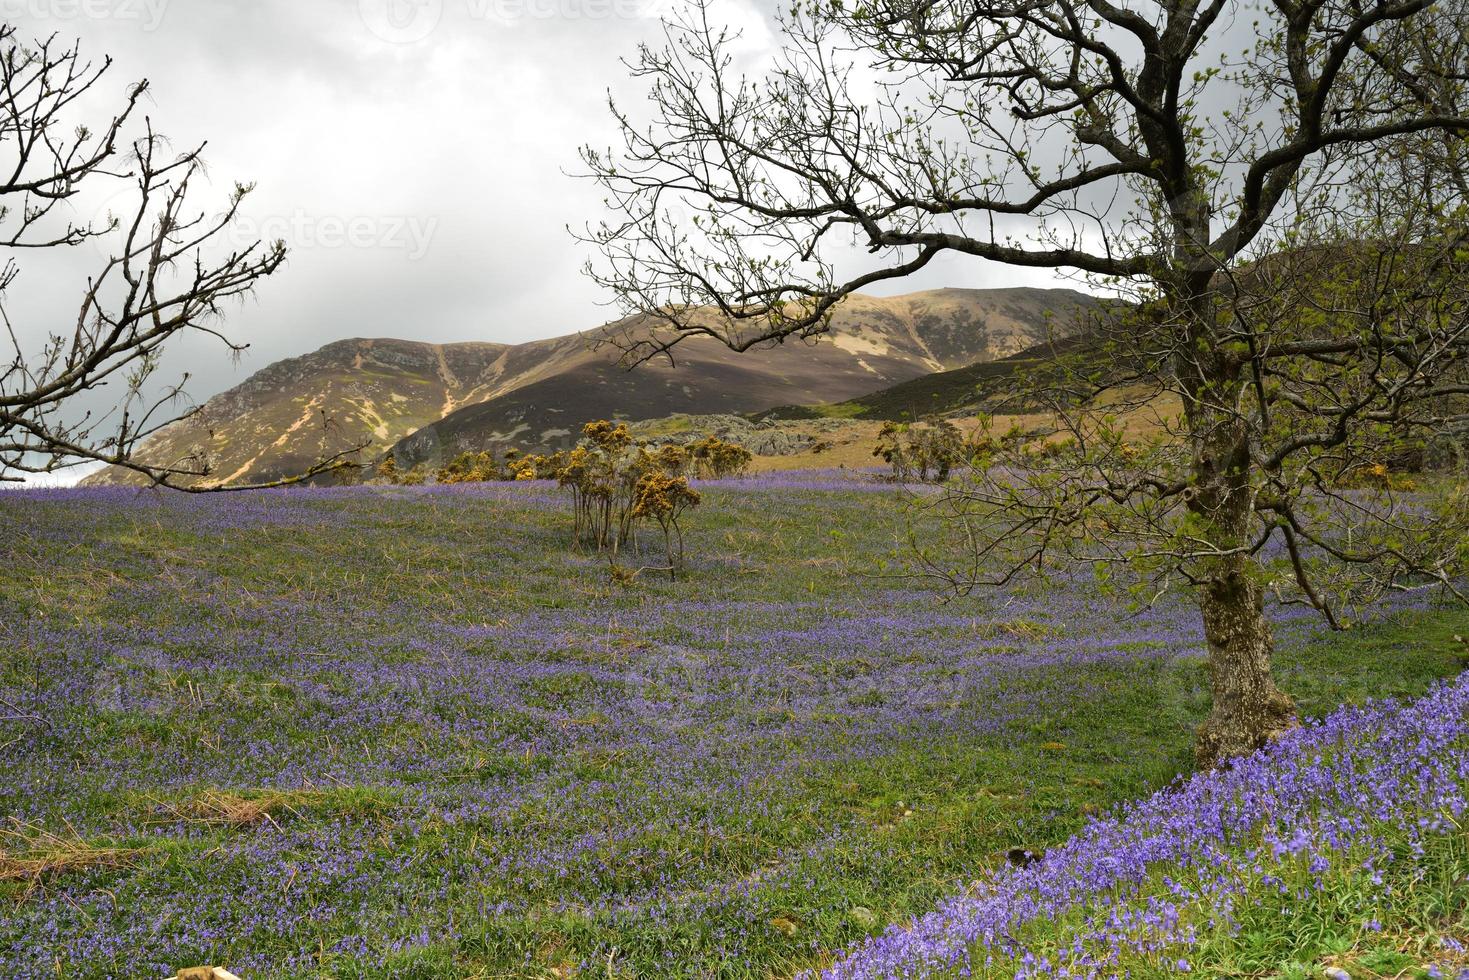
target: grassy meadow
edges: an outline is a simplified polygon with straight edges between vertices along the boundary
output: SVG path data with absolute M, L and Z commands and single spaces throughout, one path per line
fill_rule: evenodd
M 1189 769 L 1192 731 L 1208 705 L 1196 612 L 1172 598 L 1141 612 L 1082 577 L 942 603 L 923 583 L 892 575 L 904 528 L 904 492 L 850 475 L 807 472 L 704 485 L 704 504 L 686 519 L 689 571 L 676 582 L 653 570 L 619 584 L 599 558 L 569 550 L 565 497 L 549 484 L 321 489 L 200 497 L 105 489 L 0 494 L 0 923 L 0 977 L 165 977 L 178 967 L 214 962 L 249 978 L 782 978 L 834 966 L 848 949 L 1001 872 L 1009 848 L 1054 849 L 1118 806 L 1166 786 Z M 1469 615 L 1418 599 L 1385 609 L 1379 624 L 1331 636 L 1298 609 L 1277 610 L 1280 680 L 1311 717 L 1378 697 L 1416 697 L 1460 671 Z M 1379 922 L 1379 946 L 1363 930 L 1330 932 L 1332 911 L 1244 924 L 1202 943 L 1214 975 L 1317 976 L 1315 955 L 1349 956 L 1356 976 L 1405 975 L 1429 964 L 1413 937 L 1462 928 L 1453 917 Z M 1434 855 L 1452 897 L 1469 865 L 1460 830 Z M 1164 949 L 1130 962 L 1134 978 L 1181 969 Z M 993 976 L 1024 972 L 1006 960 Z

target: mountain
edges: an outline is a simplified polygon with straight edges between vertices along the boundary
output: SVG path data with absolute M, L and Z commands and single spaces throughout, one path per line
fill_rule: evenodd
M 657 361 L 630 371 L 618 363 L 616 349 L 595 343 L 607 329 L 639 329 L 636 319 L 589 333 L 514 345 L 486 343 L 435 344 L 393 339 L 339 341 L 310 354 L 275 363 L 206 403 L 197 414 L 154 435 L 139 448 L 136 458 L 160 466 L 202 454 L 212 461 L 211 481 L 224 485 L 265 481 L 302 472 L 318 459 L 360 444 L 364 463 L 393 448 L 401 464 L 434 463 L 463 450 L 515 445 L 524 448 L 565 445 L 583 422 L 596 418 L 647 419 L 674 414 L 752 413 L 788 404 L 838 402 L 939 371 L 1004 358 L 1071 329 L 1097 301 L 1076 291 L 1020 288 L 993 290 L 946 289 L 895 297 L 852 296 L 838 307 L 830 334 L 819 339 L 736 355 L 711 339 L 691 339 L 675 349 L 676 366 Z M 88 478 L 87 484 L 137 483 L 141 477 L 112 468 Z
M 794 402 L 819 403 L 838 401 L 948 369 L 1006 357 L 1073 330 L 1097 301 L 1073 290 L 998 289 L 994 290 L 946 289 L 888 298 L 853 296 L 839 306 L 828 335 L 815 342 L 794 343 L 735 354 L 713 339 L 692 337 L 675 348 L 676 365 L 654 360 L 629 372 L 605 355 L 590 356 L 549 377 L 465 407 L 401 440 L 392 450 L 400 466 L 435 465 L 463 451 L 508 448 L 562 448 L 576 442 L 581 423 L 596 418 L 653 419 L 676 414 L 698 415 L 751 413 Z

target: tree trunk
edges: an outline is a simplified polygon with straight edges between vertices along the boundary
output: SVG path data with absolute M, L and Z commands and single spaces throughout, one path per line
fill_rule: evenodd
M 1232 757 L 1258 750 L 1274 736 L 1296 725 L 1294 702 L 1274 684 L 1271 672 L 1273 641 L 1270 626 L 1264 615 L 1264 589 L 1251 575 L 1250 563 L 1245 559 L 1231 559 L 1200 589 L 1199 598 L 1208 646 L 1213 705 L 1211 713 L 1197 732 L 1196 761 L 1200 768 L 1213 768 Z
M 1177 363 L 1186 390 L 1185 409 L 1193 455 L 1192 482 L 1187 495 L 1189 509 L 1201 525 L 1197 531 L 1218 553 L 1204 556 L 1197 567 L 1199 601 L 1208 648 L 1213 703 L 1211 713 L 1197 732 L 1196 761 L 1201 768 L 1211 768 L 1263 746 L 1274 736 L 1296 725 L 1294 702 L 1275 686 L 1271 672 L 1274 637 L 1264 613 L 1263 577 L 1251 550 L 1261 530 L 1256 523 L 1252 420 L 1242 404 L 1246 391 L 1238 361 L 1225 356 L 1212 329 L 1218 317 L 1215 300 L 1206 279 L 1195 284 L 1194 300 L 1185 305 L 1184 332 Z

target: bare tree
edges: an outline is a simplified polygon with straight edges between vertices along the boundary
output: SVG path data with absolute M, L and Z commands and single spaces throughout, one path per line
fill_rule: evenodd
M 9 157 L 0 176 L 0 246 L 9 252 L 0 273 L 0 310 L 13 352 L 8 364 L 0 360 L 0 482 L 93 461 L 131 469 L 162 485 L 191 490 L 212 489 L 209 459 L 199 455 L 160 464 L 134 460 L 134 447 L 162 427 L 194 413 L 183 402 L 183 384 L 157 385 L 154 378 L 168 344 L 189 332 L 212 335 L 234 355 L 247 348 L 222 334 L 219 325 L 226 303 L 246 296 L 282 266 L 287 250 L 281 241 L 228 250 L 221 242 L 252 187 L 237 184 L 220 214 L 191 209 L 188 195 L 203 172 L 202 146 L 181 154 L 173 152 L 147 119 L 135 119 L 149 88 L 146 80 L 129 86 L 116 113 L 98 128 L 71 122 L 97 96 L 112 61 L 93 64 L 53 37 L 28 45 L 9 24 L 0 27 L 0 152 Z M 22 273 L 18 256 L 28 250 L 72 248 L 90 242 L 103 247 L 104 256 L 81 290 L 75 321 L 63 329 L 51 329 L 34 350 L 11 318 L 9 298 Z M 74 205 L 80 194 L 117 188 L 116 212 L 99 219 L 79 220 Z M 109 411 L 78 410 L 78 397 L 111 385 L 120 390 Z M 268 485 L 298 482 L 344 466 L 355 448 L 316 463 L 306 473 Z
M 1067 270 L 1135 300 L 1095 329 L 1092 356 L 1063 360 L 1030 390 L 1053 410 L 1054 432 L 991 439 L 973 478 L 933 505 L 947 521 L 951 555 L 931 568 L 962 588 L 1006 582 L 1063 558 L 1147 571 L 1149 581 L 1192 585 L 1208 645 L 1214 709 L 1197 736 L 1202 766 L 1251 750 L 1294 722 L 1294 704 L 1272 681 L 1268 593 L 1311 604 L 1339 626 L 1342 606 L 1384 589 L 1452 587 L 1466 560 L 1463 484 L 1443 481 L 1407 499 L 1385 456 L 1463 423 L 1469 331 L 1469 262 L 1466 258 L 1467 0 L 1266 0 L 1255 8 L 1223 0 L 819 0 L 791 11 L 774 61 L 745 72 L 746 47 L 696 2 L 666 24 L 666 44 L 642 47 L 629 69 L 647 83 L 653 118 L 642 123 L 613 104 L 623 145 L 582 154 L 615 216 L 587 231 L 602 256 L 588 272 L 660 328 L 621 341 L 633 362 L 666 353 L 687 336 L 711 335 L 737 351 L 824 332 L 836 302 L 869 284 L 914 273 L 945 252 L 1018 266 Z M 1128 443 L 1123 405 L 1153 413 L 1162 437 Z M 850 244 L 872 253 L 863 274 L 837 275 Z

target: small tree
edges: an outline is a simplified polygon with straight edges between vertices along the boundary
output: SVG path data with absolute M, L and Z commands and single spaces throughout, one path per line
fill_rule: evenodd
M 1037 389 L 1057 418 L 1056 450 L 995 467 L 952 502 L 953 540 L 974 552 L 953 579 L 962 588 L 1003 582 L 1061 559 L 1132 568 L 1192 588 L 1207 639 L 1214 708 L 1197 735 L 1201 765 L 1252 750 L 1295 721 L 1294 705 L 1273 681 L 1266 592 L 1311 604 L 1336 625 L 1342 596 L 1428 586 L 1453 589 L 1467 558 L 1465 501 L 1457 487 L 1410 507 L 1388 496 L 1366 501 L 1338 490 L 1332 475 L 1408 434 L 1462 425 L 1469 386 L 1469 276 L 1466 269 L 1469 0 L 1265 0 L 1245 34 L 1232 0 L 860 0 L 795 4 L 775 64 L 756 79 L 740 74 L 737 38 L 696 2 L 667 25 L 667 44 L 641 48 L 632 71 L 649 84 L 650 124 L 615 109 L 622 147 L 583 154 L 616 216 L 587 233 L 603 257 L 589 272 L 657 330 L 622 338 L 634 362 L 702 334 L 740 351 L 825 331 L 836 302 L 867 285 L 915 273 L 946 253 L 1086 275 L 1134 300 L 1129 312 L 1098 328 L 1099 359 L 1059 371 Z M 1158 415 L 1162 438 L 1150 452 L 1124 451 L 1123 402 Z M 875 256 L 865 271 L 839 276 L 835 250 L 850 240 Z
M 219 247 L 221 235 L 231 224 L 252 187 L 237 184 L 221 211 L 211 215 L 190 205 L 190 192 L 203 171 L 202 147 L 177 155 L 136 111 L 149 92 L 146 80 L 129 87 L 117 112 L 94 127 L 73 117 L 96 96 L 111 63 L 92 64 L 51 38 L 27 44 L 12 25 L 0 25 L 0 151 L 11 155 L 0 177 L 0 246 L 9 251 L 0 274 L 0 308 L 12 350 L 8 363 L 0 361 L 0 482 L 94 461 L 141 472 L 157 483 L 190 490 L 217 489 L 206 482 L 212 467 L 205 457 L 193 457 L 155 465 L 134 460 L 132 451 L 143 439 L 193 412 L 177 410 L 184 380 L 150 395 L 150 385 L 171 342 L 189 332 L 213 335 L 235 354 L 246 348 L 224 337 L 218 325 L 228 302 L 247 296 L 282 265 L 287 250 L 281 242 L 230 250 Z M 10 317 L 8 301 L 23 272 L 17 257 L 29 249 L 72 249 L 90 241 L 112 249 L 78 291 L 77 315 L 69 327 L 48 329 L 38 351 L 30 350 Z M 77 221 L 72 205 L 82 192 L 114 187 L 130 191 L 114 215 L 88 222 Z M 78 396 L 114 384 L 121 391 L 111 410 L 97 414 L 77 409 Z M 274 485 L 297 482 L 347 465 L 355 446 Z

